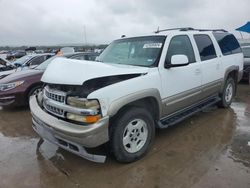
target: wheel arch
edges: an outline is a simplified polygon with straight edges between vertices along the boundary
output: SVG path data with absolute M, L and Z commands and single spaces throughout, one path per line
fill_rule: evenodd
M 27 103 L 29 98 L 28 96 L 31 90 L 36 87 L 41 86 L 42 88 L 43 84 L 42 82 L 37 82 L 32 84 L 26 89 L 25 95 L 26 101 Z
M 154 89 L 149 89 L 143 91 L 134 93 L 121 98 L 120 98 L 112 103 L 111 104 L 108 111 L 108 115 L 111 117 L 113 117 L 125 110 L 127 108 L 133 106 L 145 108 L 152 114 L 155 121 L 159 120 L 161 116 L 162 111 L 162 107 L 161 98 L 158 90 Z
M 237 84 L 239 80 L 239 66 L 237 66 L 233 65 L 233 66 L 228 67 L 225 72 L 224 77 L 223 83 L 222 83 L 220 91 L 220 96 L 223 93 L 224 87 L 228 78 L 231 77 L 234 79 L 235 83 L 235 94 L 237 89 Z

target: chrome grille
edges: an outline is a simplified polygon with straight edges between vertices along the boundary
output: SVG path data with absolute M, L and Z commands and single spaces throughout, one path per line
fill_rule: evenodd
M 50 89 L 47 85 L 44 89 L 44 98 L 43 105 L 46 111 L 47 111 L 57 116 L 61 117 L 65 117 L 65 112 L 64 110 L 51 105 L 47 104 L 47 101 L 50 100 L 65 104 L 66 98 L 66 94 L 67 93 L 52 89 Z
M 56 115 L 58 115 L 62 117 L 64 117 L 64 111 L 61 109 L 48 105 L 49 104 L 44 103 L 44 106 L 46 110 Z
M 65 94 L 61 94 L 58 92 L 52 92 L 54 91 L 47 89 L 49 88 L 45 88 L 45 94 L 48 98 L 58 102 L 64 103 L 66 98 Z

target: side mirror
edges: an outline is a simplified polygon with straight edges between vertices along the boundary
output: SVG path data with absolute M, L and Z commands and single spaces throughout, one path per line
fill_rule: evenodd
M 173 55 L 171 58 L 171 64 L 165 64 L 165 68 L 177 67 L 184 66 L 188 65 L 189 64 L 188 59 L 189 58 L 185 55 Z

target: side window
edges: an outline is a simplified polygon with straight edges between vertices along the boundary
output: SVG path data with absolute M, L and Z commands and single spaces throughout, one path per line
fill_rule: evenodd
M 46 56 L 39 56 L 34 58 L 27 64 L 30 65 L 39 65 L 46 60 Z
M 239 44 L 237 40 L 234 36 L 234 35 L 226 33 L 213 33 L 213 34 L 217 41 L 219 45 L 223 55 L 228 55 L 237 53 L 241 53 L 241 49 Z
M 97 57 L 97 55 L 88 55 L 88 60 L 93 61 L 95 61 Z
M 46 60 L 52 57 L 54 55 L 47 55 L 45 59 Z
M 171 62 L 171 57 L 174 55 L 186 55 L 188 57 L 189 63 L 191 63 L 195 62 L 195 58 L 193 48 L 189 38 L 187 35 L 180 35 L 172 38 L 169 45 L 165 62 L 166 64 L 170 64 Z
M 73 56 L 72 55 L 71 59 L 84 60 L 85 60 L 85 55 L 81 54 Z
M 217 57 L 214 46 L 209 36 L 208 35 L 200 34 L 198 35 L 194 35 L 194 38 L 196 42 L 199 52 L 201 59 L 201 61 L 203 61 L 215 58 Z

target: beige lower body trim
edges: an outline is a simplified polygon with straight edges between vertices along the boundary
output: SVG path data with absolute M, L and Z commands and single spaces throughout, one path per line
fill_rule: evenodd
M 223 80 L 221 79 L 214 81 L 206 84 L 202 86 L 194 88 L 184 92 L 168 97 L 162 100 L 162 108 L 163 112 L 162 115 L 165 116 L 166 116 L 184 108 L 185 108 L 206 98 L 217 93 L 219 93 L 221 86 Z

